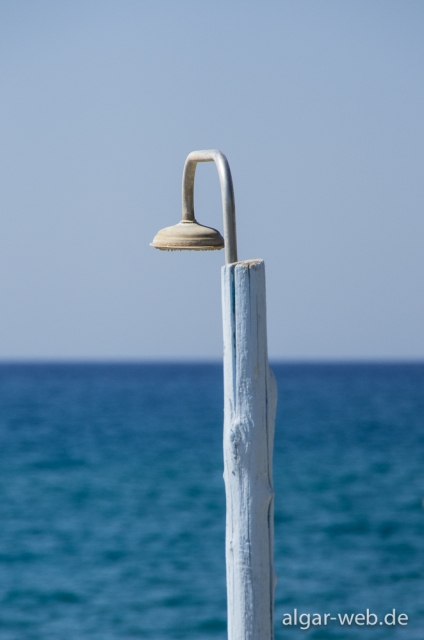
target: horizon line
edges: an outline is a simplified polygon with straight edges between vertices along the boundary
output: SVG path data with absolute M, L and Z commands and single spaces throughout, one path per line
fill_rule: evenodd
M 143 358 L 92 357 L 88 358 L 82 357 L 59 357 L 49 358 L 45 357 L 27 358 L 0 358 L 0 366 L 21 365 L 185 365 L 223 364 L 222 358 L 167 357 Z M 415 365 L 424 364 L 424 357 L 347 357 L 287 358 L 271 358 L 269 360 L 270 365 L 397 365 Z

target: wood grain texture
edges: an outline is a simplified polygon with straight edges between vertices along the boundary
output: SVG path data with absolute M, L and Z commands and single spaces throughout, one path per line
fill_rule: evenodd
M 274 595 L 276 581 L 273 559 L 273 499 L 272 460 L 277 392 L 275 379 L 268 365 L 266 319 L 265 266 L 261 259 L 227 265 L 222 268 L 223 323 L 224 337 L 224 475 L 227 505 L 226 528 L 226 553 L 228 608 L 228 640 L 272 640 L 274 636 L 273 625 Z

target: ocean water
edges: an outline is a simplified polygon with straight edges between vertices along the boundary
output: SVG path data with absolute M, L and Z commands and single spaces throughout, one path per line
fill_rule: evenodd
M 220 364 L 34 365 L 0 365 L 0 640 L 15 640 L 222 639 L 226 638 L 226 606 L 224 546 L 225 505 L 222 472 L 222 370 Z M 424 365 L 273 365 L 279 390 L 274 462 L 275 500 L 275 557 L 277 574 L 275 638 L 423 640 L 424 631 Z M 361 613 L 368 609 L 380 616 L 392 611 L 408 614 L 408 626 L 342 626 L 335 622 L 305 630 L 280 624 L 285 613 Z

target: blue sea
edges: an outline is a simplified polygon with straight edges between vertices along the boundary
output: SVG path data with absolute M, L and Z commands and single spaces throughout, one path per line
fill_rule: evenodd
M 226 608 L 224 534 L 225 508 L 222 447 L 223 389 L 221 364 L 3 364 L 0 370 L 0 640 L 119 640 L 141 638 L 156 640 L 226 639 Z M 276 593 L 275 638 L 424 640 L 424 364 L 273 364 L 279 391 L 274 460 L 275 502 L 275 558 L 278 581 Z M 305 630 L 280 623 L 285 613 L 356 614 L 369 610 L 381 617 L 394 610 L 408 615 L 408 625 L 343 626 L 334 621 Z

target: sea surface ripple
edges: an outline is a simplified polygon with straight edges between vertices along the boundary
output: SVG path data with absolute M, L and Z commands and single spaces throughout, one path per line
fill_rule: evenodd
M 6 364 L 0 365 L 0 640 L 117 640 L 141 638 L 156 640 L 226 638 L 226 603 L 224 543 L 225 508 L 222 450 L 222 367 L 218 364 Z M 275 502 L 275 555 L 277 575 L 275 639 L 352 640 L 369 639 L 424 640 L 424 364 L 327 364 L 273 364 L 279 391 L 274 460 Z M 342 627 L 335 623 L 306 631 L 281 625 L 284 612 L 359 613 L 369 609 L 381 616 L 393 609 L 410 617 L 407 627 Z

